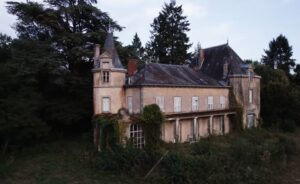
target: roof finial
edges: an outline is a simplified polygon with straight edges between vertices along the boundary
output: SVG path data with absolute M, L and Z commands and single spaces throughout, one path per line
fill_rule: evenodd
M 108 33 L 112 33 L 111 22 L 110 18 L 109 20 L 108 29 Z
M 229 38 L 227 36 L 227 45 L 229 45 Z

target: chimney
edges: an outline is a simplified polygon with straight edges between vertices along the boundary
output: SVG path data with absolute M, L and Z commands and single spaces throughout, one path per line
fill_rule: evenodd
M 198 66 L 199 71 L 200 70 L 202 66 L 205 59 L 205 54 L 203 49 L 201 48 L 200 47 L 199 53 Z
M 128 74 L 129 77 L 134 75 L 137 71 L 138 64 L 138 60 L 136 59 L 128 59 L 128 64 L 127 68 Z
M 99 44 L 95 44 L 94 51 L 94 59 L 93 57 L 94 61 L 94 66 L 95 68 L 100 67 L 100 64 L 98 60 L 99 60 L 100 52 L 100 45 Z

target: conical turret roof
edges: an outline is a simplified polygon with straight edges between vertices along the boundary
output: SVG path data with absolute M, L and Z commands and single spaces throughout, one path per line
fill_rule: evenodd
M 115 68 L 119 68 L 124 69 L 124 68 L 121 62 L 118 54 L 115 48 L 114 40 L 113 37 L 113 33 L 109 33 L 111 32 L 107 33 L 106 38 L 104 45 L 104 51 L 105 51 L 110 53 L 112 57 L 112 63 L 114 67 Z

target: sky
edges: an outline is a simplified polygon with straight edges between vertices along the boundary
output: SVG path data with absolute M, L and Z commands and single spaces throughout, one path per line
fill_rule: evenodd
M 205 0 L 177 0 L 176 3 L 183 6 L 183 13 L 189 21 L 191 30 L 187 33 L 193 45 L 190 50 L 193 51 L 198 41 L 204 49 L 205 48 L 223 44 L 228 42 L 229 44 L 237 53 L 243 59 L 250 59 L 259 61 L 264 53 L 264 49 L 268 49 L 269 42 L 280 34 L 286 36 L 293 48 L 294 53 L 293 57 L 300 64 L 300 0 Z M 136 32 L 139 36 L 143 45 L 149 40 L 151 27 L 150 25 L 162 9 L 164 2 L 169 3 L 171 0 L 98 0 L 97 7 L 108 14 L 122 26 L 125 27 L 123 31 L 114 33 L 124 45 L 130 44 Z M 16 21 L 16 17 L 8 14 L 5 7 L 5 0 L 0 0 L 0 32 L 16 37 L 16 35 L 12 27 Z M 24 2 L 27 0 L 15 0 Z

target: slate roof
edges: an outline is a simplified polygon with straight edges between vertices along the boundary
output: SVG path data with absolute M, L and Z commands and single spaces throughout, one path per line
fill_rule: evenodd
M 226 61 L 228 64 L 228 74 L 247 74 L 246 69 L 241 67 L 244 63 L 243 61 L 228 44 L 223 44 L 225 45 L 221 45 L 209 48 L 204 49 L 204 61 L 200 70 L 205 74 L 217 80 L 223 80 L 223 66 Z
M 132 77 L 132 83 L 128 86 L 154 86 L 189 87 L 224 87 L 228 85 L 224 82 L 220 82 L 202 73 L 201 71 L 192 69 L 192 68 L 186 65 L 173 65 L 167 64 L 149 63 L 142 69 Z
M 111 33 L 107 33 L 106 38 L 104 45 L 104 51 L 109 52 L 112 56 L 112 63 L 115 68 L 119 68 L 124 69 L 124 68 L 121 62 L 118 54 L 115 48 L 114 40 L 113 38 L 113 34 Z

